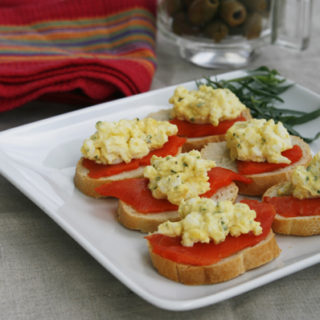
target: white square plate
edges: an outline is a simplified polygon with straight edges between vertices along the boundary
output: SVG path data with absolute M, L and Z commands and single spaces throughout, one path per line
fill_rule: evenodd
M 97 200 L 84 196 L 74 187 L 73 178 L 76 162 L 81 157 L 80 148 L 84 139 L 93 133 L 96 120 L 117 120 L 124 118 L 144 117 L 151 112 L 170 107 L 168 101 L 175 87 L 174 86 L 76 111 L 8 130 L 0 133 L 0 172 L 13 184 L 45 212 L 111 273 L 138 295 L 158 307 L 170 310 L 188 310 L 210 305 L 245 292 L 320 262 L 319 242 L 320 235 L 306 238 L 276 236 L 282 252 L 277 259 L 268 264 L 222 284 L 199 286 L 186 286 L 169 280 L 159 275 L 153 268 L 149 259 L 146 242 L 142 234 L 123 228 L 115 219 L 116 200 Z M 285 104 L 280 106 L 311 111 L 320 106 L 320 96 L 296 85 L 284 94 Z M 307 124 L 297 127 L 298 131 L 305 136 L 313 136 L 319 129 L 319 120 L 313 120 Z M 237 71 L 219 76 L 217 79 L 239 77 L 243 72 Z M 320 150 L 320 139 L 311 145 L 313 153 Z M 195 89 L 195 81 L 182 84 L 189 89 Z

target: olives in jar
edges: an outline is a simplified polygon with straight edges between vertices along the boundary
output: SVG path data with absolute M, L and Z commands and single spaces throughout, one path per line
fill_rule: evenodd
M 188 10 L 188 16 L 190 21 L 192 25 L 199 26 L 204 25 L 214 18 L 213 17 L 217 14 L 217 10 L 219 6 L 219 0 L 195 0 L 189 5 Z
M 171 17 L 171 31 L 180 36 L 196 36 L 200 38 L 205 38 L 215 43 L 219 43 L 226 39 L 234 37 L 242 37 L 249 40 L 259 38 L 264 29 L 270 8 L 270 0 L 163 0 L 167 15 Z
M 241 0 L 241 1 L 245 6 L 249 12 L 256 12 L 260 13 L 263 12 L 267 10 L 267 0 Z
M 195 35 L 200 32 L 199 29 L 191 24 L 190 23 L 188 19 L 187 13 L 183 12 L 178 12 L 178 13 L 174 15 L 172 22 L 172 30 L 175 34 L 180 35 Z
M 182 1 L 180 0 L 173 0 L 169 1 L 166 1 L 165 6 L 165 8 L 169 16 L 174 16 L 177 12 L 181 11 L 183 7 L 182 6 Z
M 262 22 L 263 18 L 261 14 L 257 12 L 253 12 L 252 14 L 249 14 L 244 26 L 244 34 L 247 39 L 253 39 L 257 38 L 261 34 L 262 28 Z
M 214 40 L 214 42 L 218 43 L 228 35 L 229 31 L 228 27 L 225 22 L 217 19 L 208 24 L 205 29 L 204 32 L 205 35 L 209 38 Z
M 234 0 L 221 0 L 220 9 L 219 13 L 221 17 L 229 26 L 233 27 L 241 25 L 245 20 L 247 16 L 247 11 L 244 5 L 238 1 Z

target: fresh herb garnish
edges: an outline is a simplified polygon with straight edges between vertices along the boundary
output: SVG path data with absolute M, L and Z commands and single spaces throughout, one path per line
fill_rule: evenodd
M 280 76 L 277 70 L 272 70 L 265 66 L 263 66 L 248 72 L 248 75 L 241 77 L 228 80 L 213 80 L 209 78 L 206 78 L 204 83 L 200 81 L 196 83 L 198 87 L 203 84 L 215 88 L 227 88 L 233 92 L 240 100 L 240 101 L 250 109 L 252 117 L 257 118 L 270 119 L 274 119 L 276 122 L 281 121 L 291 135 L 295 135 L 300 137 L 308 143 L 313 141 L 320 137 L 320 131 L 312 138 L 303 137 L 292 127 L 296 125 L 305 123 L 314 119 L 320 116 L 320 108 L 311 112 L 300 111 L 288 109 L 284 109 L 275 107 L 275 103 L 282 103 L 285 101 L 279 96 L 294 85 L 292 84 L 287 84 L 286 79 Z

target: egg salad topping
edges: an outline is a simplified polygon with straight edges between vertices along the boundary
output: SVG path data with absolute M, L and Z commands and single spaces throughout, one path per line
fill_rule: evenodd
M 301 166 L 297 166 L 294 170 L 291 176 L 291 180 L 282 186 L 282 187 L 278 192 L 279 195 L 290 194 L 299 199 L 303 199 L 310 198 L 320 197 L 320 152 L 318 152 L 307 167 Z
M 173 95 L 170 99 L 169 102 L 173 104 L 173 108 L 170 117 L 195 123 L 210 123 L 217 127 L 220 121 L 237 118 L 246 107 L 240 101 L 229 89 L 214 89 L 211 87 L 205 85 L 201 85 L 198 90 L 189 91 L 185 88 L 181 86 L 177 87 Z
M 177 156 L 168 156 L 164 158 L 152 156 L 151 161 L 151 165 L 146 167 L 144 170 L 144 177 L 148 178 L 149 182 L 148 186 L 152 192 L 153 197 L 159 199 L 167 199 L 172 203 L 178 205 L 182 199 L 188 199 L 204 193 L 210 189 L 209 178 L 207 173 L 211 168 L 215 167 L 214 161 L 201 159 L 200 152 L 195 150 L 193 150 L 188 153 L 182 153 Z
M 233 160 L 236 159 L 244 161 L 249 161 L 262 162 L 266 161 L 270 163 L 285 163 L 289 164 L 291 161 L 287 158 L 281 155 L 282 152 L 288 149 L 292 148 L 292 142 L 289 134 L 281 122 L 275 124 L 274 120 L 256 119 L 252 119 L 248 121 L 237 122 L 227 131 L 226 136 L 227 147 L 230 149 L 230 156 Z
M 84 157 L 102 164 L 115 164 L 123 162 L 127 163 L 134 159 L 138 159 L 147 155 L 151 150 L 160 148 L 168 141 L 168 137 L 177 134 L 177 127 L 171 124 L 167 121 L 158 121 L 151 118 L 144 118 L 146 119 L 122 120 L 113 122 L 101 121 L 96 123 L 96 127 L 97 131 L 88 139 L 85 140 L 81 149 Z
M 224 241 L 228 234 L 235 237 L 248 233 L 252 231 L 256 235 L 262 234 L 262 229 L 259 222 L 253 221 L 256 217 L 256 212 L 250 209 L 248 205 L 243 203 L 238 203 L 234 204 L 230 201 L 214 201 L 208 198 L 196 197 L 182 202 L 179 207 L 179 212 L 182 220 L 175 222 L 166 221 L 159 226 L 157 232 L 171 237 L 182 236 L 181 245 L 189 247 L 198 242 L 205 243 L 212 241 L 216 244 Z

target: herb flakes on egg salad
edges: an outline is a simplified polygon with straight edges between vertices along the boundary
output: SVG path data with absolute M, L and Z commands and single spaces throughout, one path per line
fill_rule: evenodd
M 133 159 L 139 159 L 144 157 L 152 150 L 160 148 L 168 141 L 168 137 L 177 134 L 177 127 L 167 121 L 160 121 L 150 118 L 139 119 L 137 118 L 133 120 L 123 120 L 111 122 L 103 121 L 96 122 L 96 132 L 89 138 L 85 140 L 81 149 L 84 157 L 101 164 L 115 164 L 123 162 L 128 163 Z
M 181 120 L 185 120 L 189 122 L 201 124 L 202 123 L 210 123 L 216 127 L 221 121 L 226 120 L 235 119 L 246 109 L 245 105 L 241 103 L 237 96 L 228 89 L 214 89 L 211 87 L 205 85 L 201 85 L 198 90 L 189 91 L 182 86 L 177 87 L 169 101 L 173 106 L 171 113 L 171 117 Z
M 315 198 L 320 197 L 320 152 L 318 152 L 313 158 L 307 167 L 301 166 L 297 166 L 293 171 L 289 181 L 284 184 L 278 191 L 278 195 L 291 195 L 296 198 L 301 199 Z
M 256 212 L 250 209 L 248 205 L 243 203 L 238 203 L 234 204 L 230 201 L 216 201 L 206 198 L 195 197 L 191 199 L 182 201 L 179 207 L 179 212 L 182 220 L 175 222 L 167 221 L 158 226 L 157 232 L 172 237 L 181 236 L 181 245 L 189 247 L 198 242 L 204 243 L 208 243 L 212 240 L 217 244 L 225 240 L 228 234 L 235 237 L 248 233 L 252 231 L 256 235 L 262 234 L 262 230 L 260 223 L 255 221 L 256 216 Z
M 174 157 L 172 156 L 168 156 L 164 158 L 155 156 L 151 157 L 151 165 L 146 167 L 144 170 L 144 177 L 149 179 L 149 183 L 148 186 L 151 191 L 154 198 L 161 199 L 168 199 L 169 202 L 178 205 L 182 199 L 188 199 L 204 193 L 210 189 L 209 178 L 207 172 L 216 165 L 214 161 L 202 159 L 199 151 L 193 150 L 188 153 L 182 153 Z
M 236 160 L 262 162 L 266 161 L 270 163 L 290 163 L 289 159 L 281 155 L 282 152 L 288 149 L 292 148 L 291 138 L 288 132 L 284 127 L 281 122 L 275 123 L 273 119 L 268 120 L 262 119 L 253 119 L 236 123 L 230 128 L 229 128 L 226 134 L 226 142 L 229 149 L 231 159 Z

